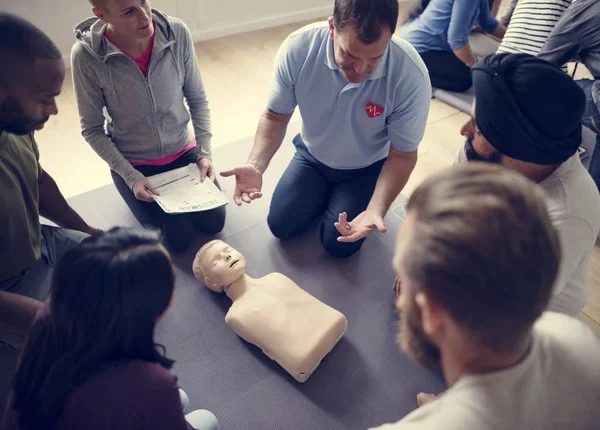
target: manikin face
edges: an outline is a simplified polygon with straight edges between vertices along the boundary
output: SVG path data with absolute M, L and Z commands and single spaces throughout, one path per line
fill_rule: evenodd
M 441 355 L 439 347 L 432 341 L 425 331 L 423 324 L 423 315 L 416 299 L 417 293 L 413 283 L 404 270 L 404 265 L 403 257 L 410 247 L 410 234 L 414 224 L 415 214 L 409 214 L 401 227 L 398 237 L 398 245 L 395 258 L 395 265 L 403 289 L 397 300 L 396 306 L 400 314 L 400 325 L 397 339 L 402 350 L 414 358 L 417 362 L 431 370 L 439 370 L 441 366 Z
M 149 0 L 105 0 L 105 7 L 97 8 L 93 8 L 93 12 L 98 18 L 107 23 L 121 38 L 132 41 L 149 39 L 154 33 L 154 27 L 152 23 L 152 14 Z
M 231 285 L 232 283 L 242 277 L 245 273 L 247 263 L 243 255 L 223 241 L 216 241 L 198 257 L 196 262 L 198 267 L 204 276 L 203 281 L 207 287 L 216 292 L 222 292 L 224 287 Z
M 334 42 L 334 52 L 335 60 L 348 82 L 353 83 L 359 83 L 363 81 L 374 71 L 381 61 L 387 49 L 392 36 L 390 30 L 386 28 L 382 32 L 380 39 L 372 44 L 366 45 L 359 40 L 355 29 L 352 24 L 345 25 L 342 30 L 337 30 L 334 25 L 332 17 L 329 20 L 329 28 L 330 36 Z

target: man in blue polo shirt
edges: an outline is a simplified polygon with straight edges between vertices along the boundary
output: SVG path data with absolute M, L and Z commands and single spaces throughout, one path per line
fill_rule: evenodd
M 282 45 L 275 60 L 275 69 L 266 110 L 260 118 L 254 145 L 246 165 L 221 174 L 226 177 L 236 176 L 235 203 L 240 205 L 261 197 L 262 175 L 282 142 L 290 119 L 297 105 L 300 109 L 303 125 L 301 133 L 293 139 L 296 154 L 276 187 L 268 216 L 268 225 L 275 236 L 281 239 L 291 238 L 305 231 L 317 217 L 325 216 L 320 231 L 321 244 L 333 256 L 346 257 L 356 252 L 366 237 L 374 230 L 386 231 L 383 219 L 387 211 L 406 183 L 417 161 L 417 148 L 423 136 L 431 97 L 431 89 L 427 69 L 418 54 L 410 44 L 393 36 L 398 18 L 398 0 L 336 0 L 333 17 L 327 22 L 313 24 L 291 34 Z

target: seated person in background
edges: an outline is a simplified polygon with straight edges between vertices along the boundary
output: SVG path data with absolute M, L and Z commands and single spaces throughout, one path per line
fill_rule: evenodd
M 417 161 L 417 149 L 423 137 L 431 98 L 431 87 L 425 66 L 411 45 L 393 35 L 397 24 L 399 4 L 397 0 L 335 0 L 333 15 L 328 21 L 307 26 L 291 34 L 282 44 L 275 61 L 275 69 L 266 110 L 260 118 L 254 144 L 246 165 L 221 174 L 236 177 L 234 197 L 236 204 L 248 203 L 261 196 L 263 174 L 281 145 L 294 110 L 298 107 L 302 115 L 302 132 L 292 140 L 297 151 L 274 191 L 267 221 L 271 232 L 280 239 L 285 240 L 302 234 L 317 220 L 323 220 L 320 227 L 320 240 L 323 247 L 330 255 L 341 258 L 348 257 L 359 250 L 366 237 L 374 231 L 385 232 L 384 216 L 407 182 Z
M 407 217 L 401 227 L 394 264 L 404 287 L 396 305 L 400 313 L 399 345 L 424 366 L 442 370 L 449 388 L 443 395 L 408 415 L 395 424 L 381 426 L 378 430 L 480 430 L 495 429 L 532 430 L 597 429 L 600 421 L 600 340 L 583 322 L 568 316 L 544 311 L 551 296 L 560 261 L 560 246 L 558 236 L 548 216 L 543 195 L 539 187 L 524 177 L 502 167 L 476 163 L 449 168 L 429 178 L 414 191 L 407 205 Z
M 263 353 L 278 363 L 299 382 L 305 382 L 317 368 L 323 358 L 328 354 L 341 338 L 347 329 L 348 322 L 343 314 L 320 301 L 301 288 L 293 281 L 281 273 L 271 273 L 259 279 L 250 278 L 246 273 L 246 261 L 243 255 L 222 241 L 216 240 L 204 245 L 198 252 L 193 264 L 193 270 L 195 277 L 213 291 L 219 293 L 225 292 L 233 302 L 225 317 L 226 322 L 238 336 L 262 349 Z
M 469 89 L 472 85 L 470 69 L 477 59 L 471 49 L 468 38 L 472 28 L 475 24 L 482 30 L 500 39 L 504 36 L 505 27 L 496 20 L 491 14 L 488 0 L 423 0 L 423 4 L 419 10 L 409 16 L 409 21 L 402 26 L 399 34 L 416 48 L 428 68 L 432 86 L 450 91 L 463 92 Z
M 540 185 L 544 192 L 550 219 L 559 233 L 562 251 L 562 261 L 549 306 L 550 310 L 577 317 L 587 302 L 586 278 L 590 256 L 600 229 L 600 196 L 590 176 L 581 163 L 577 150 L 581 142 L 581 127 L 579 120 L 585 101 L 583 93 L 570 77 L 552 64 L 524 54 L 500 54 L 490 56 L 478 62 L 473 69 L 475 97 L 472 119 L 463 126 L 460 133 L 467 138 L 458 162 L 479 161 L 501 164 L 520 173 Z
M 41 303 L 49 294 L 51 273 L 60 256 L 68 249 L 79 242 L 88 234 L 94 234 L 100 231 L 89 226 L 68 204 L 50 175 L 40 167 L 38 148 L 34 138 L 34 131 L 42 129 L 48 118 L 58 113 L 55 98 L 61 91 L 65 72 L 64 64 L 59 50 L 47 36 L 29 22 L 12 15 L 0 14 L 0 137 L 0 224 L 2 231 L 0 242 L 0 344 L 19 347 Z M 64 228 L 40 225 L 40 214 Z
M 221 207 L 208 211 L 176 215 L 166 214 L 152 198 L 159 193 L 146 177 L 187 166 L 191 163 L 197 164 L 202 178 L 214 179 L 211 150 L 210 113 L 190 32 L 184 22 L 152 9 L 148 0 L 90 0 L 95 18 L 89 18 L 75 27 L 77 41 L 73 47 L 71 61 L 75 94 L 84 138 L 103 160 L 108 163 L 114 183 L 122 197 L 142 224 L 148 224 L 162 229 L 167 247 L 176 252 L 185 250 L 193 240 L 195 229 L 211 234 L 220 232 L 225 223 L 225 208 Z M 189 132 L 190 113 L 194 132 Z
M 500 20 L 499 20 L 501 24 L 508 28 L 510 24 L 512 17 L 513 14 L 519 1 L 520 0 L 509 0 L 510 2 L 505 10 L 504 14 Z
M 43 307 L 28 336 L 14 380 L 1 430 L 40 429 L 67 430 L 191 430 L 218 430 L 218 423 L 213 414 L 205 410 L 197 411 L 185 417 L 176 378 L 169 370 L 175 363 L 164 355 L 164 348 L 154 342 L 155 325 L 167 311 L 173 299 L 174 289 L 174 273 L 169 255 L 161 244 L 157 233 L 143 230 L 113 229 L 105 234 L 87 239 L 66 253 L 54 273 L 51 299 Z
M 589 166 L 589 171 L 597 186 L 600 191 L 600 0 L 578 0 L 571 5 L 554 29 L 538 57 L 560 66 L 572 59 L 577 58 L 586 66 L 593 76 L 595 80 L 579 80 L 575 81 L 584 91 L 586 95 L 586 106 L 582 118 L 582 123 L 597 133 L 596 147 Z
M 507 29 L 497 53 L 521 53 L 537 56 L 541 50 L 556 24 L 570 5 L 572 0 L 520 0 L 516 6 L 510 24 Z

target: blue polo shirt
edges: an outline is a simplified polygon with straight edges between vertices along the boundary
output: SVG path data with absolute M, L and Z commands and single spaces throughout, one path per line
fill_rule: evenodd
M 366 167 L 388 156 L 390 144 L 397 150 L 407 152 L 416 150 L 423 137 L 431 98 L 431 87 L 427 69 L 415 49 L 406 41 L 393 37 L 379 65 L 367 79 L 360 83 L 349 83 L 344 77 L 335 60 L 332 40 L 329 36 L 328 24 L 324 22 L 305 27 L 291 34 L 284 42 L 278 52 L 267 105 L 270 110 L 283 114 L 290 114 L 298 106 L 303 120 L 301 137 L 310 153 L 323 164 L 336 169 L 356 169 Z

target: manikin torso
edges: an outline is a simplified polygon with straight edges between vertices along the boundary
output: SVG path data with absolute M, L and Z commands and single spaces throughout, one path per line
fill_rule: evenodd
M 343 314 L 320 301 L 299 287 L 294 281 L 279 273 L 272 273 L 256 280 L 245 275 L 233 282 L 226 291 L 233 303 L 225 318 L 226 322 L 240 337 L 262 349 L 264 353 L 279 364 L 299 382 L 306 381 L 323 359 L 341 338 L 346 331 L 348 322 Z

